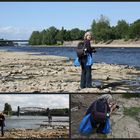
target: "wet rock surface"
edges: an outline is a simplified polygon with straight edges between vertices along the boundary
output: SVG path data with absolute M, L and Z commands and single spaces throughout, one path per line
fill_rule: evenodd
M 72 109 L 71 110 L 71 130 L 72 138 L 139 138 L 140 136 L 140 117 L 139 110 L 135 112 L 133 116 L 128 113 L 126 116 L 125 111 L 126 108 L 132 111 L 133 108 L 139 108 L 140 110 L 140 98 L 133 98 L 135 97 L 129 99 L 125 98 L 123 98 L 121 94 L 113 94 L 113 97 L 117 102 L 120 108 L 115 112 L 112 115 L 110 121 L 111 119 L 111 133 L 107 135 L 99 134 L 95 133 L 95 131 L 90 135 L 85 135 L 87 136 L 81 135 L 80 135 L 78 131 L 80 122 L 85 114 L 87 109 L 93 101 L 94 101 L 101 95 L 89 94 L 84 94 L 80 95 L 79 94 L 75 95 L 72 95 L 71 104 Z M 76 110 L 73 109 L 76 108 Z
M 80 89 L 79 84 L 80 86 L 80 79 L 81 71 L 80 67 L 75 67 L 72 60 L 68 61 L 68 58 L 55 56 L 41 56 L 33 55 L 28 53 L 14 52 L 0 52 L 1 63 L 0 64 L 0 92 L 69 92 L 78 93 L 84 92 L 91 93 L 110 92 L 115 93 L 122 92 L 120 93 L 135 92 L 140 92 L 140 70 L 133 67 L 126 66 L 122 65 L 101 64 L 95 63 L 92 67 L 92 72 L 93 88 Z

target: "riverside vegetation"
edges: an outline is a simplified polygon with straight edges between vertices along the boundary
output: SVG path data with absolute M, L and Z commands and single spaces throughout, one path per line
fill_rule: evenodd
M 118 21 L 116 26 L 111 26 L 109 20 L 106 16 L 102 15 L 101 15 L 99 19 L 97 20 L 94 19 L 91 25 L 91 28 L 86 30 L 81 30 L 78 28 L 76 28 L 69 30 L 64 29 L 64 27 L 60 30 L 53 26 L 47 29 L 45 29 L 39 32 L 40 31 L 33 31 L 29 39 L 29 44 L 32 45 L 60 45 L 64 43 L 64 41 L 83 40 L 83 37 L 86 31 L 90 30 L 93 34 L 94 38 L 94 43 L 102 42 L 106 42 L 109 43 L 113 40 L 123 39 L 126 41 L 130 39 L 134 39 L 136 42 L 139 38 L 140 40 L 140 19 L 137 20 L 132 23 L 126 23 L 128 22 L 124 20 L 120 20 Z

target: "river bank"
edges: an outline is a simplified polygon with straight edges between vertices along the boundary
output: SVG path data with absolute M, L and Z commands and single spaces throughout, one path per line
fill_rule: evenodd
M 91 46 L 97 48 L 140 48 L 140 39 L 136 40 L 137 39 L 131 39 L 127 40 L 121 39 L 117 39 L 119 40 L 111 40 L 105 41 L 101 41 L 97 43 L 96 43 L 93 41 L 91 41 Z M 64 41 L 63 45 L 56 45 L 58 44 L 54 45 L 31 45 L 29 46 L 38 47 L 53 47 L 51 46 L 55 47 L 53 46 L 58 47 L 77 47 L 78 43 L 84 40 L 75 40 L 73 41 Z
M 6 138 L 69 138 L 69 130 L 65 129 L 13 129 L 9 130 L 6 130 L 5 133 L 4 137 L 0 137 L 0 139 L 3 138 L 1 139 Z
M 15 93 L 24 92 L 61 92 L 65 93 L 70 92 L 75 93 L 82 92 L 91 93 L 95 93 L 108 92 L 115 93 L 122 92 L 120 93 L 135 92 L 140 92 L 140 69 L 132 67 L 125 65 L 119 65 L 109 64 L 101 63 L 103 64 L 96 63 L 92 66 L 93 84 L 94 88 L 90 88 L 80 89 L 79 85 L 80 81 L 80 77 L 81 71 L 80 67 L 73 66 L 73 60 L 69 60 L 65 57 L 54 56 L 48 55 L 37 55 L 37 53 L 15 52 L 11 52 L 1 51 L 0 54 L 0 92 L 17 92 Z
M 91 41 L 91 46 L 94 47 L 98 47 L 96 48 L 101 47 L 102 49 L 102 47 L 117 48 L 123 47 L 126 48 L 132 48 L 136 47 L 140 48 L 140 40 L 132 39 L 127 40 L 121 39 L 117 39 L 119 40 L 111 40 L 105 41 L 101 41 L 97 43 L 96 43 L 93 41 Z M 70 46 L 76 47 L 80 41 L 81 41 L 83 40 L 79 40 L 75 41 L 65 41 L 63 45 L 63 46 L 72 47 Z

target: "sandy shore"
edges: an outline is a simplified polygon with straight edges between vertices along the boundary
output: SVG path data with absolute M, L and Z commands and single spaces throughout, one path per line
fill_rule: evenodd
M 93 84 L 94 88 L 80 89 L 79 85 L 80 81 L 81 70 L 80 67 L 75 67 L 72 60 L 69 61 L 68 58 L 55 56 L 35 55 L 29 53 L 17 52 L 9 52 L 1 51 L 0 54 L 0 92 L 57 92 L 61 92 L 65 93 L 70 92 L 74 93 L 81 92 L 97 93 L 104 92 L 110 92 L 114 93 L 119 92 L 123 93 L 130 92 L 140 92 L 140 70 L 133 67 L 123 65 L 119 65 L 101 64 L 95 63 L 92 67 L 92 76 Z
M 140 48 L 140 44 L 92 44 L 92 48 L 93 47 L 97 48 L 95 47 L 100 48 L 104 47 L 103 48 L 107 47 L 112 48 L 112 47 L 115 48 Z
M 9 130 L 6 130 L 5 133 L 4 137 L 0 137 L 0 139 L 3 138 L 69 138 L 69 130 L 63 129 L 47 130 L 49 129 L 13 129 Z
M 122 48 L 133 47 L 131 48 L 136 47 L 140 48 L 140 40 L 130 39 L 126 41 L 124 39 L 120 39 L 118 40 L 109 40 L 105 42 L 102 41 L 96 44 L 92 41 L 91 42 L 91 46 L 94 47 L 98 47 L 96 48 L 101 47 L 107 47 L 120 48 L 121 47 Z M 76 47 L 80 41 L 81 41 L 83 40 L 79 40 L 75 41 L 66 41 L 68 42 L 65 41 L 63 46 L 67 46 L 71 47 L 72 46 Z
M 135 97 L 128 99 L 123 97 L 122 98 L 123 94 L 114 94 L 112 95 L 113 97 L 117 102 L 120 108 L 115 112 L 112 115 L 110 120 L 111 124 L 111 133 L 107 135 L 101 134 L 97 134 L 95 129 L 91 135 L 80 135 L 78 131 L 80 123 L 87 110 L 87 108 L 101 95 L 93 94 L 73 94 L 71 100 L 71 108 L 72 106 L 71 112 L 71 132 L 72 138 L 102 138 L 139 138 L 140 136 L 140 113 L 138 109 L 137 110 L 134 108 L 139 108 L 140 110 L 140 98 L 133 98 Z M 125 112 L 126 108 L 130 110 L 126 115 Z M 132 112 L 136 112 L 132 114 Z
M 100 48 L 140 48 L 140 44 L 111 44 L 101 43 L 95 44 L 93 43 L 92 42 L 91 47 Z M 72 44 L 65 44 L 67 45 L 63 44 L 65 45 L 60 45 L 60 47 L 77 47 L 78 43 L 70 43 Z

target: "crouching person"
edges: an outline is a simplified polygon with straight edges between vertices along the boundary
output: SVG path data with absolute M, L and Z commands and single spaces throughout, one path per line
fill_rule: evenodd
M 107 94 L 100 96 L 98 99 L 93 102 L 87 110 L 87 111 L 80 124 L 80 133 L 83 134 L 88 134 L 92 133 L 95 128 L 96 130 L 96 132 L 99 133 L 106 134 L 110 133 L 110 128 L 111 130 L 110 123 L 110 118 L 111 114 L 119 108 L 119 106 L 117 106 L 117 104 L 113 102 L 113 99 L 111 95 L 110 94 Z

